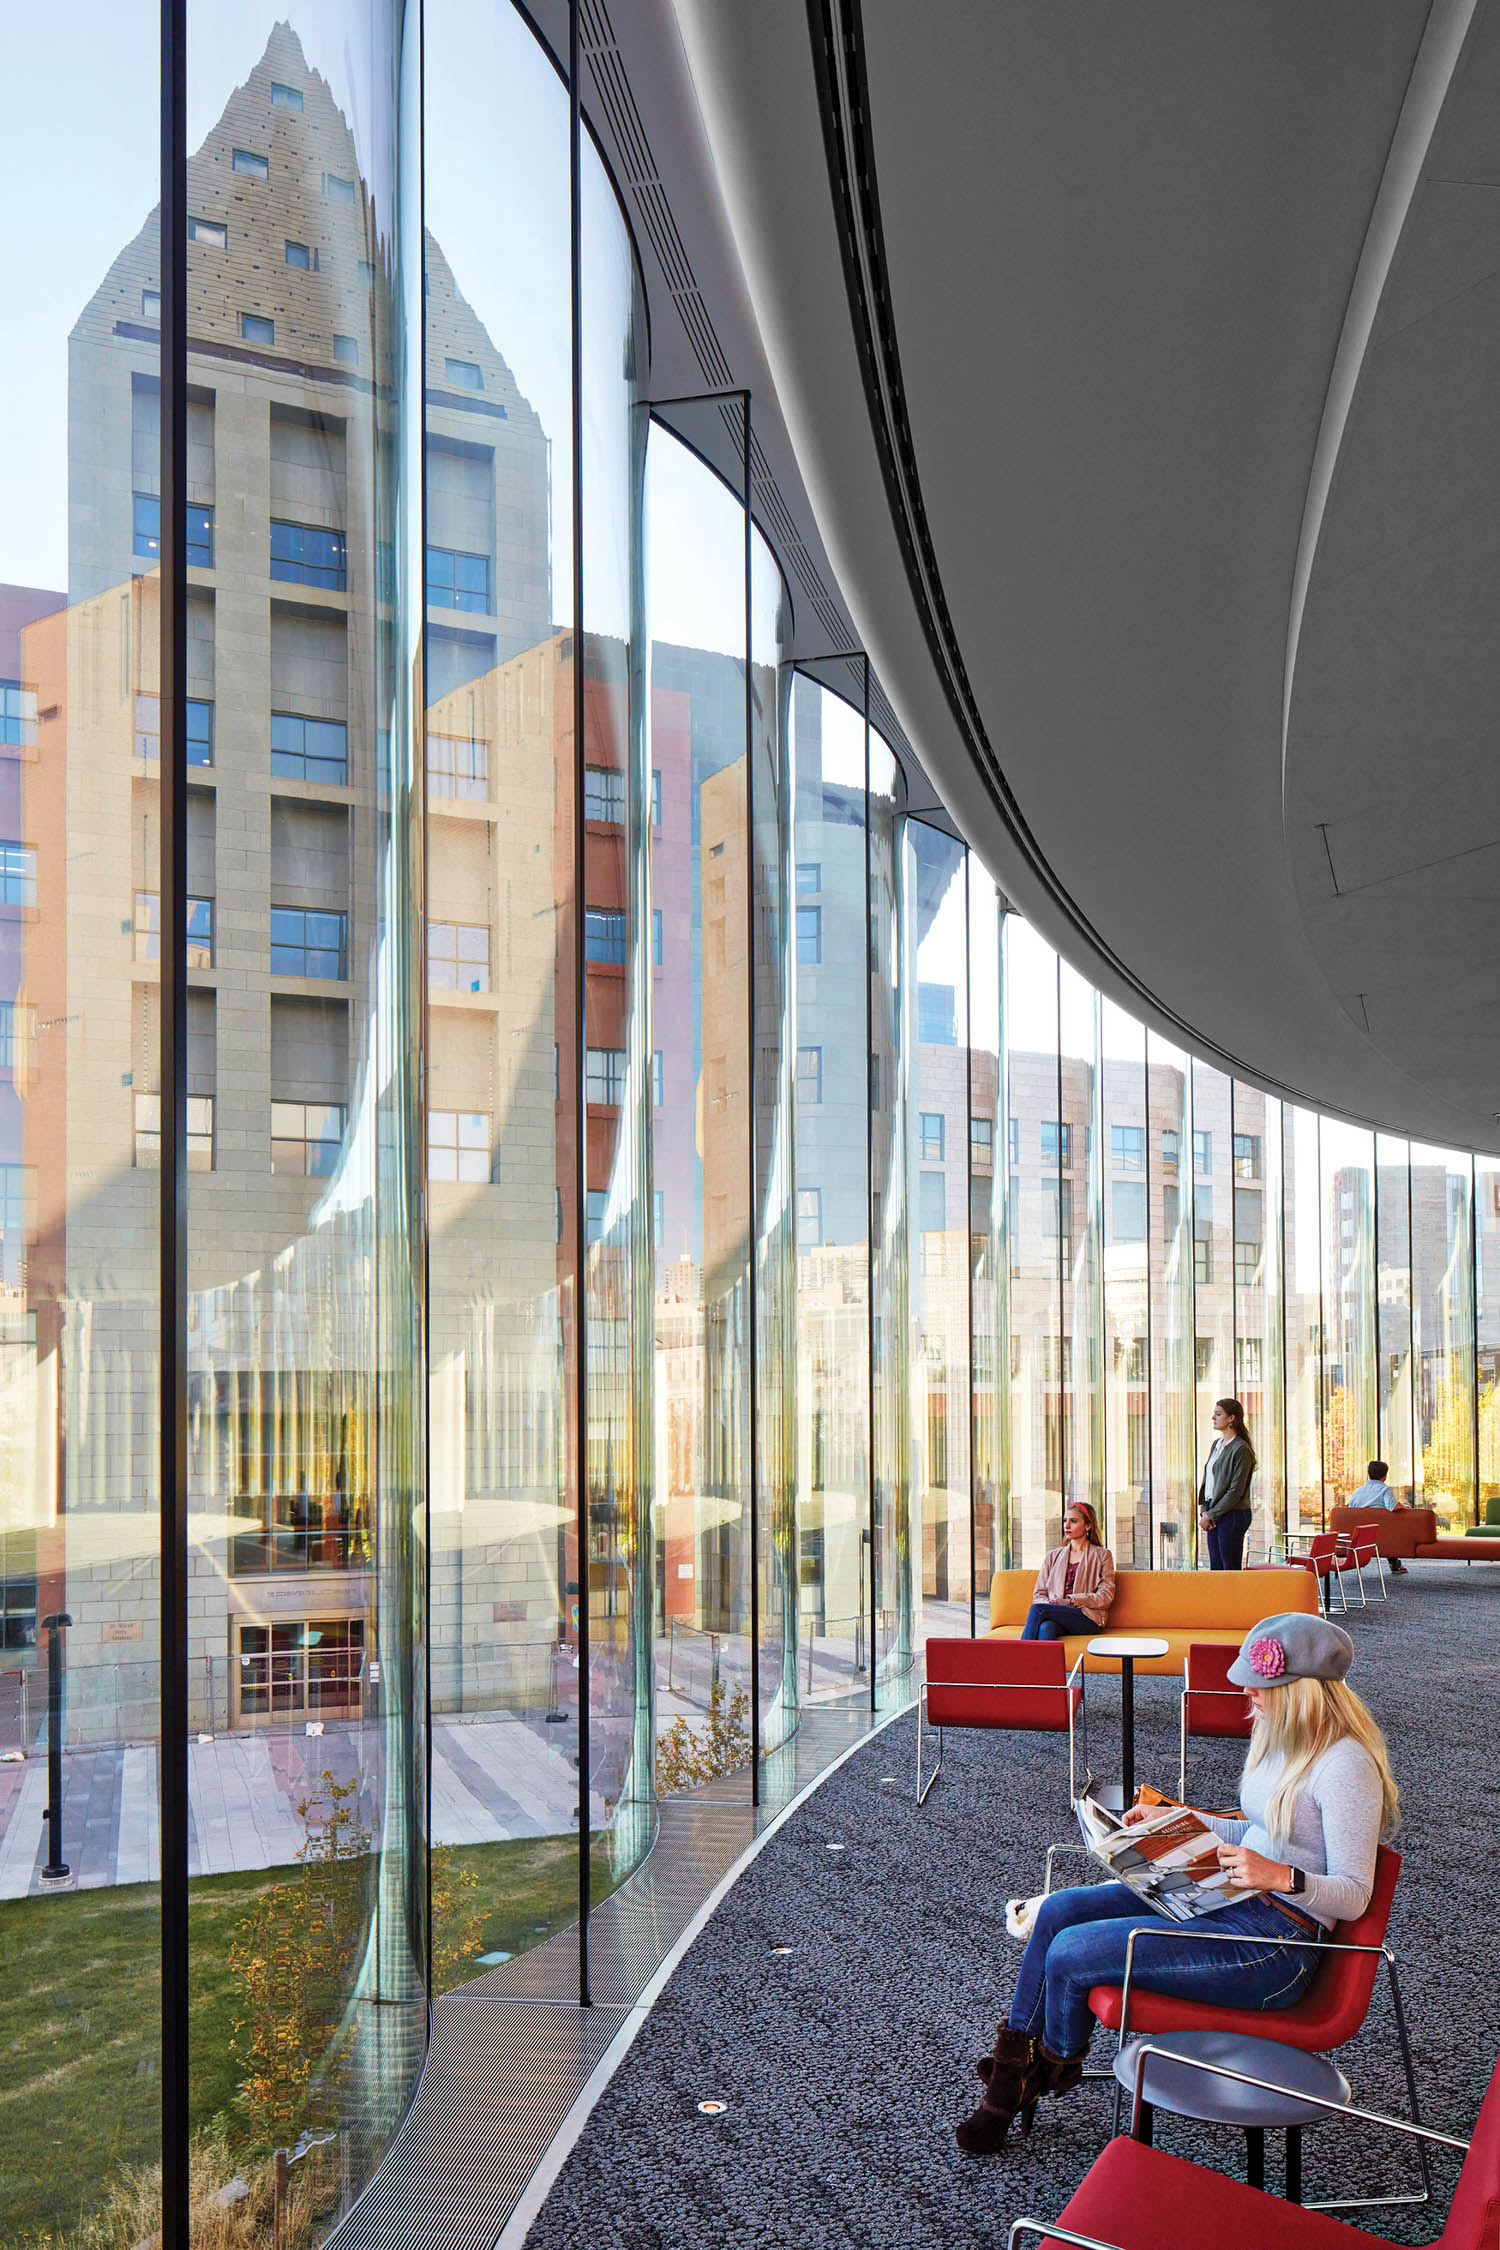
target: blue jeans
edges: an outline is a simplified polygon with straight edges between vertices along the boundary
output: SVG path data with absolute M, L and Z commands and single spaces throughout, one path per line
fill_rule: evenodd
M 1232 1510 L 1216 1522 L 1210 1522 L 1206 1530 L 1211 1569 L 1241 1569 L 1244 1545 L 1251 1524 L 1253 1510 Z
M 1064 1602 L 1033 1602 L 1029 1608 L 1021 1636 L 1023 1640 L 1056 1640 L 1071 1634 L 1096 1634 L 1100 1629 L 1095 1622 L 1074 1605 Z
M 1011 2027 L 1041 2036 L 1048 2051 L 1059 2060 L 1076 2059 L 1086 2051 L 1095 2021 L 1087 2002 L 1091 1986 L 1123 1984 L 1129 1935 L 1137 1927 L 1164 1933 L 1137 1943 L 1132 1988 L 1229 2007 L 1271 2010 L 1291 2005 L 1307 1989 L 1322 1963 L 1316 1947 L 1303 1951 L 1254 1944 L 1255 1937 L 1297 1938 L 1298 1928 L 1263 1896 L 1249 1899 L 1208 1916 L 1196 1927 L 1248 1938 L 1243 1947 L 1197 1941 L 1179 1934 L 1180 1927 L 1150 1911 L 1126 1885 L 1112 1883 L 1062 1890 L 1044 1900 L 1028 1940 L 1008 2018 Z

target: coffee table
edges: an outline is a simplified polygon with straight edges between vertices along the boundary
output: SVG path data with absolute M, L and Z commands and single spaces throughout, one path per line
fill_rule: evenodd
M 1088 1655 L 1119 1661 L 1121 1668 L 1122 1696 L 1122 1756 L 1123 1806 L 1128 1807 L 1135 1797 L 1134 1764 L 1133 1669 L 1135 1660 L 1158 1657 L 1167 1653 L 1169 1642 L 1159 1637 L 1104 1635 L 1088 1640 Z
M 1142 2078 L 1138 2135 L 1148 2143 L 1152 2137 L 1152 2111 L 1159 2107 L 1189 2118 L 1238 2126 L 1247 2134 L 1247 2177 L 1252 2187 L 1264 2188 L 1264 2134 L 1268 2127 L 1286 2132 L 1286 2200 L 1301 2203 L 1301 2127 L 1326 2117 L 1328 2112 L 1296 2097 L 1302 2093 L 1345 2105 L 1350 2099 L 1350 2084 L 1328 2059 L 1272 2040 L 1210 2029 L 1150 2037 L 1127 2045 L 1114 2057 L 1113 2074 L 1133 2099 L 1142 2052 L 1149 2047 Z M 1260 2079 L 1274 2081 L 1280 2092 L 1249 2086 L 1184 2065 L 1174 2057 L 1221 2064 Z

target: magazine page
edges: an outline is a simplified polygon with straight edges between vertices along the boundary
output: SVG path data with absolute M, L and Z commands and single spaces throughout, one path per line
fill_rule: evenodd
M 1193 1811 L 1174 1803 L 1158 1806 L 1143 1820 L 1128 1826 L 1087 1794 L 1078 1800 L 1077 1813 L 1085 1842 L 1115 1878 L 1128 1884 L 1143 1900 L 1169 1919 L 1185 1920 L 1211 1913 L 1254 1894 L 1230 1883 L 1218 1863 L 1218 1840 Z

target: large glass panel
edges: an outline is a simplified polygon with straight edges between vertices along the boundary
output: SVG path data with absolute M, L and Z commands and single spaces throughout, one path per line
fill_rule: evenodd
M 1323 1347 L 1319 1183 L 1318 1120 L 1316 1114 L 1286 1104 L 1283 1111 L 1287 1501 L 1287 1534 L 1292 1537 L 1320 1531 L 1324 1522 L 1321 1439 Z
M 1412 1304 L 1416 1383 L 1415 1464 L 1419 1504 L 1435 1509 L 1441 1529 L 1458 1532 L 1473 1520 L 1475 1480 L 1474 1419 L 1475 1412 L 1474 1291 L 1472 1224 L 1473 1167 L 1468 1156 L 1412 1143 Z
M 1009 1106 L 1006 1129 L 1010 1315 L 1009 1360 L 1011 1389 L 1010 1552 L 1013 1565 L 1036 1564 L 1061 1537 L 1063 1441 L 1061 1262 L 1064 1220 L 1061 1126 L 1058 1096 L 1058 956 L 1019 916 L 1007 914 L 1003 920 L 1005 1069 Z
M 1104 1493 L 1104 1406 L 1101 1363 L 1103 1321 L 1101 1247 L 1103 1180 L 1099 1124 L 1101 1091 L 1097 994 L 1066 962 L 1059 963 L 1059 1028 L 1061 1121 L 1057 1160 L 1061 1242 L 1064 1424 L 1063 1501 L 1083 1500 L 1102 1514 Z
M 923 1015 L 920 989 L 912 1007 L 905 996 L 915 981 L 914 907 L 910 894 L 910 867 L 901 843 L 905 780 L 889 745 L 872 729 L 867 732 L 867 888 L 869 903 L 870 1072 L 881 1096 L 870 1112 L 871 1181 L 872 1431 L 874 1470 L 874 1587 L 877 1687 L 883 1700 L 902 1701 L 909 1693 L 920 1629 L 915 1607 L 921 1588 L 916 1566 L 921 1521 L 915 1521 L 910 1450 L 910 1402 L 915 1343 L 910 1291 L 911 1228 L 907 1206 L 907 1135 L 913 1125 L 907 1037 L 944 1028 L 958 993 L 935 987 L 930 1018 Z
M 1243 1405 L 1258 1464 L 1252 1490 L 1253 1514 L 1246 1559 L 1274 1559 L 1285 1531 L 1286 1505 L 1281 1254 L 1281 1104 L 1257 1089 L 1236 1080 L 1233 1089 L 1231 1175 L 1234 1282 L 1234 1391 Z
M 964 846 L 923 821 L 906 824 L 908 901 L 913 919 L 915 1021 L 906 1025 L 909 1057 L 908 1199 L 914 1356 L 911 1373 L 911 1467 L 914 1527 L 920 1525 L 919 1561 L 925 1630 L 947 1636 L 968 1632 L 971 1582 L 970 1527 L 969 1231 L 967 1215 L 969 1159 L 968 943 Z
M 607 176 L 585 137 L 581 169 L 584 558 L 584 766 L 621 805 L 619 821 L 585 823 L 585 1058 L 597 1054 L 624 1056 L 622 1079 L 586 1087 L 585 1181 L 591 1220 L 585 1250 L 586 1303 L 587 1539 L 585 1585 L 589 1609 L 590 1786 L 605 1802 L 613 1871 L 621 1875 L 643 1854 L 651 1838 L 654 1763 L 650 1499 L 653 1490 L 651 1152 L 656 1121 L 683 1102 L 655 1040 L 651 887 L 652 786 L 645 727 L 643 586 L 639 564 L 646 422 L 636 398 L 647 360 L 645 310 L 631 243 Z M 746 1613 L 745 1589 L 729 1589 L 729 1600 Z
M 1405 1139 L 1376 1135 L 1377 1401 L 1377 1454 L 1387 1462 L 1389 1482 L 1398 1499 L 1411 1504 L 1414 1490 L 1413 1465 L 1414 1401 L 1412 1347 L 1411 1175 L 1410 1146 Z
M 159 965 L 134 938 L 158 906 L 159 587 L 157 542 L 138 543 L 135 491 L 160 510 L 159 13 L 128 3 L 85 24 L 65 11 L 8 12 L 4 28 L 10 116 L 0 149 L 4 323 L 0 375 L 0 1018 L 9 1033 L 0 1049 L 0 1754 L 0 2037 L 5 2091 L 0 2233 L 8 2243 L 152 2229 L 161 2101 L 158 1854 L 158 1471 Z M 199 1957 L 193 1997 L 228 2000 L 227 1965 Z M 235 2091 L 225 2064 L 213 2099 L 199 2080 L 200 2123 Z M 213 1658 L 211 1630 L 191 1652 L 199 1697 Z M 44 1826 L 54 1749 L 62 1781 L 56 1821 Z M 98 2217 L 112 2197 L 131 2218 Z
M 620 822 L 624 806 L 576 795 L 573 704 L 568 97 L 521 16 L 503 5 L 478 15 L 450 0 L 428 0 L 425 15 L 426 181 L 426 731 L 428 879 L 428 1150 L 434 1823 L 440 1894 L 477 1902 L 493 1950 L 517 1955 L 575 1917 L 578 1888 L 581 1549 L 577 1467 L 578 1107 L 583 1056 L 575 996 L 582 927 L 574 873 L 579 819 Z M 438 1928 L 434 1960 L 438 1990 L 478 1971 Z M 468 598 L 433 568 L 432 549 L 474 557 Z M 505 88 L 513 130 L 494 132 L 494 89 Z M 588 1830 L 597 1837 L 606 1818 L 601 1787 L 589 1795 Z M 559 1988 L 573 1989 L 572 1962 L 560 1964 Z
M 412 1539 L 422 1501 L 415 1100 L 421 1006 L 411 947 L 421 801 L 404 690 L 415 623 L 395 557 L 402 452 L 386 389 L 339 373 L 342 335 L 368 371 L 400 366 L 402 248 L 395 205 L 397 122 L 387 91 L 398 20 L 384 7 L 291 25 L 272 11 L 194 0 L 189 19 L 190 208 L 227 229 L 229 248 L 189 243 L 189 501 L 214 510 L 213 552 L 193 575 L 189 694 L 215 700 L 214 757 L 190 795 L 189 890 L 215 902 L 214 968 L 189 968 L 189 1098 L 211 1106 L 213 1132 L 190 1179 L 188 1248 L 194 1644 L 205 1656 L 191 1776 L 195 1877 L 256 1873 L 226 1951 L 237 2025 L 226 2042 L 215 2016 L 195 2018 L 194 2097 L 234 2120 L 204 2191 L 319 2136 L 297 2177 L 319 2232 L 337 2219 L 378 2163 L 422 2058 L 426 2031 L 423 1719 L 412 1655 L 426 1642 Z M 338 732 L 339 779 L 272 755 L 277 713 Z M 283 241 L 310 234 L 320 245 L 316 270 L 286 272 Z M 352 184 L 345 197 L 319 191 L 330 176 Z
M 692 1786 L 749 1756 L 751 1667 L 750 1355 L 750 849 L 745 682 L 745 527 L 742 501 L 678 438 L 657 425 L 648 450 L 647 506 L 651 679 L 652 861 L 654 1052 L 661 1053 L 664 1105 L 655 1117 L 653 1152 L 656 1381 L 655 1618 L 660 1778 L 664 1790 Z
M 1212 1067 L 1196 1060 L 1192 1069 L 1193 1146 L 1192 1151 L 1194 1303 L 1195 1466 L 1198 1475 L 1212 1440 L 1212 1410 L 1218 1397 L 1234 1395 L 1234 1299 L 1232 1269 L 1231 1081 Z
M 1476 1386 L 1478 1513 L 1479 1521 L 1500 1521 L 1500 1158 L 1475 1157 L 1476 1316 Z
M 1326 1117 L 1319 1128 L 1323 1225 L 1322 1278 L 1324 1314 L 1323 1467 L 1325 1506 L 1341 1504 L 1364 1479 L 1378 1443 L 1375 1376 L 1374 1137 L 1371 1131 Z
M 1103 1093 L 1102 1147 L 1104 1200 L 1103 1282 L 1107 1535 L 1119 1567 L 1152 1568 L 1149 1390 L 1149 1334 L 1148 1259 L 1153 1175 L 1159 1177 L 1159 1155 L 1154 1162 L 1146 1122 L 1146 1031 L 1114 1003 L 1104 999 L 1101 1018 Z
M 1151 1173 L 1151 1459 L 1157 1568 L 1192 1568 L 1198 1535 L 1194 1497 L 1201 1468 L 1194 1418 L 1194 1286 L 1191 1065 L 1188 1056 L 1152 1031 L 1147 1034 L 1148 1132 Z
M 980 1631 L 987 1629 L 989 1577 L 1009 1562 L 1011 1444 L 1009 1357 L 1010 1309 L 1007 1204 L 1006 1136 L 1008 1109 L 1003 1036 L 1001 913 L 997 886 L 973 854 L 968 861 L 970 1032 L 970 1189 L 973 1413 L 972 1448 L 975 1622 Z
M 872 1114 L 895 1098 L 888 1051 L 877 1065 L 867 1046 L 865 772 L 865 727 L 861 714 L 840 696 L 799 672 L 789 686 L 793 785 L 792 890 L 786 903 L 787 953 L 794 990 L 795 1059 L 796 1455 L 799 1502 L 799 1592 L 803 1695 L 815 1699 L 869 1690 L 871 1615 L 869 1131 Z

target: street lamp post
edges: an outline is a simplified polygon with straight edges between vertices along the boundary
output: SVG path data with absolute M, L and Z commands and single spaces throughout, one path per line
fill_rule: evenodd
M 64 1879 L 71 1870 L 62 1857 L 63 1780 L 62 1767 L 62 1630 L 72 1625 L 71 1617 L 65 1612 L 56 1612 L 44 1618 L 41 1625 L 48 1635 L 48 1803 L 44 1817 L 48 1828 L 48 1859 L 42 1873 L 45 1879 Z

